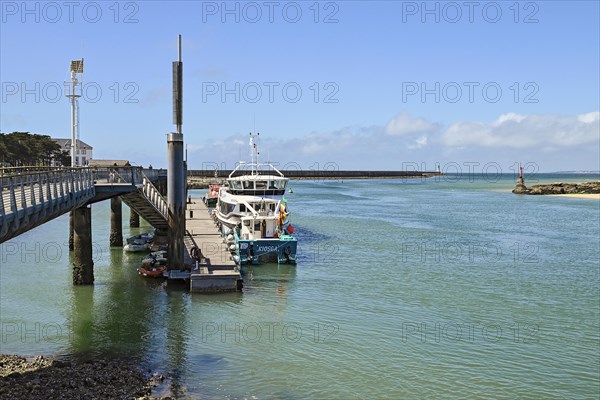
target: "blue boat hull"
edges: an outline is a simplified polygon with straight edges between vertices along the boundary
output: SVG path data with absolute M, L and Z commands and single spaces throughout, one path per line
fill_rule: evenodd
M 279 238 L 262 239 L 254 240 L 242 240 L 236 237 L 237 241 L 238 254 L 241 265 L 251 264 L 256 265 L 265 262 L 276 262 L 282 264 L 296 264 L 297 239 L 292 236 L 284 236 Z

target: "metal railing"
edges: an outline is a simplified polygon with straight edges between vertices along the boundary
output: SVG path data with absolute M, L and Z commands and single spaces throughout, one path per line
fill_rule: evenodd
M 160 179 L 165 179 L 167 175 L 166 169 L 149 169 L 138 166 L 118 167 L 120 166 L 108 167 L 59 167 L 37 166 L 23 166 L 19 167 L 0 167 L 0 183 L 4 186 L 8 185 L 8 179 L 12 177 L 17 177 L 32 174 L 36 174 L 50 172 L 69 172 L 86 170 L 91 171 L 94 175 L 94 179 L 100 182 L 103 180 L 109 182 L 112 172 L 115 182 L 138 184 L 142 183 L 142 177 L 145 176 L 152 181 Z
M 84 203 L 94 197 L 95 191 L 93 176 L 92 172 L 86 169 L 36 169 L 28 168 L 19 174 L 13 170 L 11 174 L 5 175 L 0 179 L 0 241 L 8 236 L 37 225 L 43 220 L 48 220 Z
M 168 217 L 168 205 L 161 193 L 160 193 L 148 178 L 144 176 L 143 179 L 143 184 L 142 191 L 144 195 L 148 200 L 159 212 L 167 221 Z
M 120 185 L 122 190 L 124 184 L 131 187 L 131 191 L 139 190 L 150 204 L 167 220 L 168 216 L 168 204 L 151 181 L 161 178 L 162 170 L 145 170 L 141 167 L 108 167 L 96 168 L 80 167 L 76 168 L 64 167 L 35 167 L 18 167 L 0 168 L 0 243 L 12 237 L 93 200 L 96 195 L 96 189 L 102 186 Z M 153 178 L 145 176 L 148 171 Z

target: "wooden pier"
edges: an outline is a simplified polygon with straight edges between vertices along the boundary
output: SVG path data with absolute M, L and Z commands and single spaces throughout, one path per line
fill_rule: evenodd
M 184 258 L 185 265 L 191 268 L 191 271 L 169 271 L 169 279 L 190 279 L 190 291 L 196 293 L 211 293 L 216 292 L 239 291 L 242 287 L 242 278 L 239 269 L 231 258 L 231 255 L 218 230 L 209 214 L 207 207 L 201 199 L 194 198 L 187 204 L 186 219 L 186 228 L 187 232 L 184 240 L 186 251 Z M 190 250 L 196 246 L 200 251 L 201 257 L 200 262 L 193 261 L 190 255 Z

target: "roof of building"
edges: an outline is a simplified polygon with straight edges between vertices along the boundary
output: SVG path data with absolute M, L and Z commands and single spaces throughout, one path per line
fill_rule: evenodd
M 92 159 L 88 161 L 88 166 L 93 167 L 118 167 L 131 166 L 131 165 L 128 160 L 104 160 Z
M 71 139 L 57 138 L 52 138 L 52 141 L 53 140 L 59 144 L 63 148 L 72 146 L 71 145 Z M 78 148 L 83 149 L 88 149 L 92 150 L 94 148 L 93 147 L 86 143 L 78 139 L 77 142 Z

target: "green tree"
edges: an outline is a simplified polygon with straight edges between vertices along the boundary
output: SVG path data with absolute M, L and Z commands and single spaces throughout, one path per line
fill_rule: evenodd
M 67 160 L 65 153 L 58 144 L 47 135 L 31 134 L 28 132 L 13 132 L 9 134 L 0 133 L 0 161 L 3 165 L 20 166 L 30 165 L 31 166 L 39 166 L 50 165 L 53 160 L 61 163 L 64 165 L 70 165 L 70 156 Z

